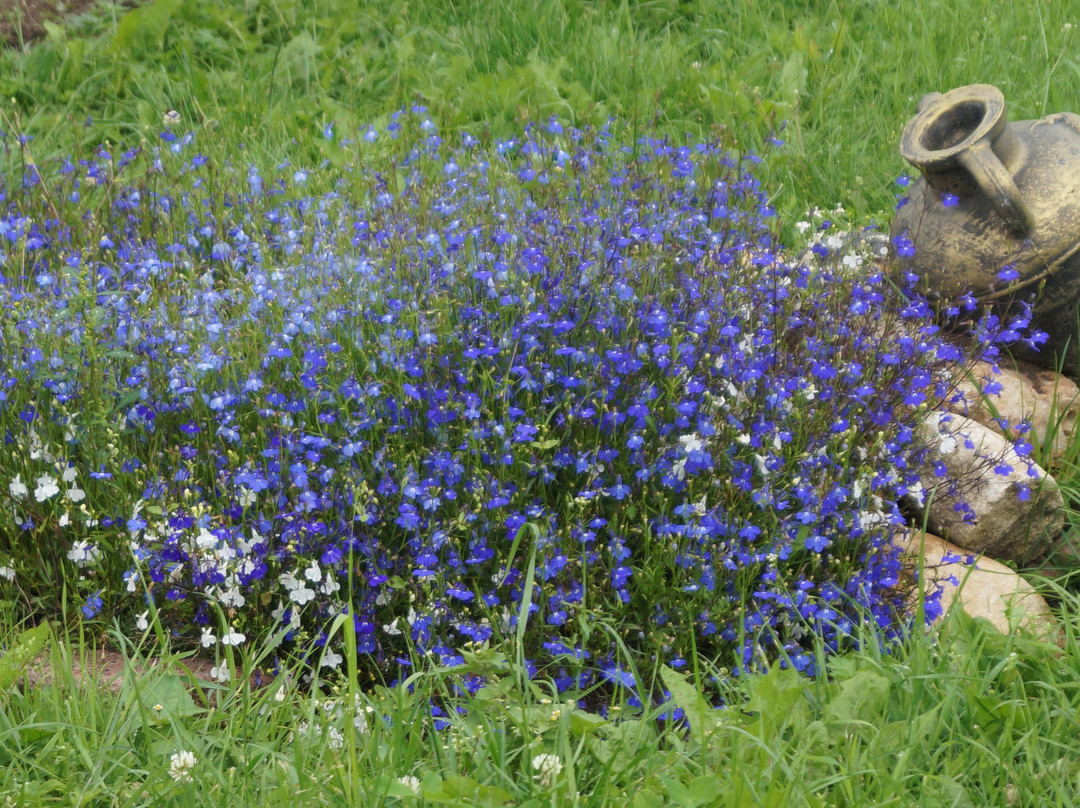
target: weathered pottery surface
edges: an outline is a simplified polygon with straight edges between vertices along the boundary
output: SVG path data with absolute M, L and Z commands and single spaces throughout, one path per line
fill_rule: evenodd
M 981 301 L 1035 300 L 1035 325 L 1049 334 L 1049 342 L 1029 359 L 1051 368 L 1056 355 L 1068 354 L 1066 370 L 1077 368 L 1077 304 L 1080 299 L 1080 116 L 1070 113 L 1055 114 L 1039 120 L 1009 123 L 1002 91 L 992 85 L 978 84 L 926 96 L 902 135 L 900 151 L 906 160 L 921 171 L 922 177 L 910 186 L 909 203 L 898 209 L 891 228 L 894 236 L 906 233 L 916 248 L 915 256 L 904 265 L 919 273 L 926 294 L 950 298 L 968 289 Z M 1004 266 L 1011 265 L 1018 276 L 1012 283 L 997 280 Z

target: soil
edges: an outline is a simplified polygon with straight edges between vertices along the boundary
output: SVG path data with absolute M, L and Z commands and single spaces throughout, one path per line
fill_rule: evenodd
M 58 680 L 51 665 L 54 658 L 71 660 L 66 666 L 72 677 L 60 676 L 60 682 L 70 682 L 77 687 L 97 687 L 119 694 L 124 682 L 124 670 L 129 663 L 121 653 L 111 648 L 101 647 L 76 657 L 71 651 L 54 655 L 47 649 L 23 671 L 22 684 L 23 688 L 54 684 Z M 190 657 L 181 661 L 173 659 L 167 662 L 153 658 L 134 664 L 134 670 L 141 675 L 160 669 L 167 673 L 181 676 L 192 691 L 198 690 L 200 686 L 214 682 L 213 661 L 197 657 Z M 256 690 L 269 684 L 274 678 L 272 674 L 260 669 L 252 674 L 247 684 L 251 690 Z
M 97 1 L 95 0 L 0 0 L 0 42 L 16 48 L 44 37 L 46 33 L 43 23 L 47 21 L 60 22 L 67 18 L 83 13 Z

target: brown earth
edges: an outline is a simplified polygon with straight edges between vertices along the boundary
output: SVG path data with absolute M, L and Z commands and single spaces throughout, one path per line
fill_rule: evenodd
M 46 32 L 43 23 L 47 21 L 60 22 L 64 19 L 85 12 L 97 0 L 0 0 L 0 42 L 16 47 L 30 43 L 45 36 Z
M 23 671 L 23 688 L 55 684 L 58 680 L 52 666 L 54 661 L 58 659 L 71 676 L 59 676 L 60 684 L 69 682 L 79 687 L 97 687 L 119 693 L 124 683 L 124 670 L 133 664 L 118 651 L 106 647 L 102 647 L 77 656 L 70 651 L 53 654 L 47 649 Z M 166 661 L 153 658 L 133 663 L 134 671 L 141 676 L 156 670 L 181 676 L 193 691 L 203 685 L 214 685 L 213 661 L 198 656 Z M 253 672 L 247 684 L 253 691 L 265 686 L 274 680 L 272 674 L 261 669 Z M 236 671 L 232 671 L 229 684 L 235 685 Z

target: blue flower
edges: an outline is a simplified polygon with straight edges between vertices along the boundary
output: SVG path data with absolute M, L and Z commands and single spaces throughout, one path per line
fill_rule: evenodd
M 92 619 L 100 613 L 103 607 L 103 601 L 100 595 L 100 590 L 88 596 L 85 603 L 81 607 L 81 611 L 86 619 Z

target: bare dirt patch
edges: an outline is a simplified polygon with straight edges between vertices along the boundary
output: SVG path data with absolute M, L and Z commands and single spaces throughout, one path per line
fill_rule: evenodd
M 86 12 L 97 0 L 0 0 L 0 43 L 5 43 L 9 46 L 18 47 L 42 38 L 46 35 L 45 22 L 61 22 L 65 19 Z

